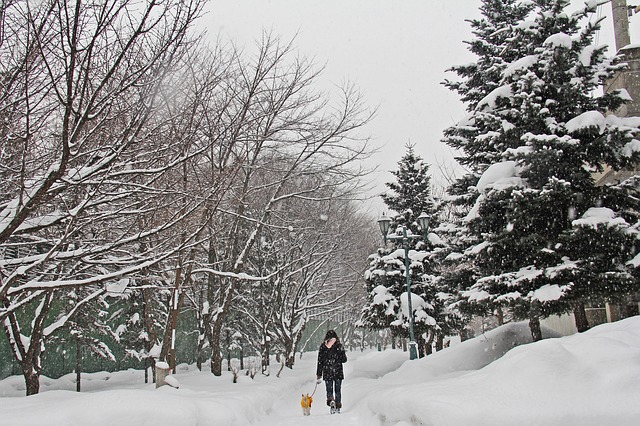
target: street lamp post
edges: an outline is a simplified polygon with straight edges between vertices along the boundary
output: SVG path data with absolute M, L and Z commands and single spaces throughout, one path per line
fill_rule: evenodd
M 410 276 L 409 241 L 412 239 L 426 239 L 426 234 L 429 223 L 429 216 L 423 211 L 417 219 L 418 223 L 422 230 L 423 236 L 415 235 L 408 235 L 406 226 L 402 226 L 402 236 L 390 236 L 387 234 L 389 230 L 391 220 L 383 214 L 378 221 L 379 226 L 382 233 L 385 244 L 386 245 L 387 240 L 402 240 L 404 252 L 405 272 L 408 304 L 409 318 L 409 335 L 410 339 L 409 346 L 410 360 L 418 358 L 417 347 L 414 334 L 414 316 L 412 306 L 411 281 Z

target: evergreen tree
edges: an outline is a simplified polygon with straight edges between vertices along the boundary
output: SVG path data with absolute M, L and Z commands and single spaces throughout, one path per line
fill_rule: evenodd
M 118 309 L 112 319 L 114 328 L 113 333 L 118 343 L 123 347 L 125 359 L 130 358 L 136 360 L 145 368 L 150 364 L 149 360 L 150 356 L 148 349 L 153 345 L 149 340 L 149 335 L 145 328 L 143 312 L 143 296 L 141 291 L 135 290 L 126 290 L 121 293 L 114 293 L 109 295 L 115 300 L 111 303 Z
M 462 80 L 454 81 L 446 80 L 444 85 L 460 94 L 461 100 L 467 104 L 467 110 L 473 112 L 479 102 L 489 93 L 498 87 L 502 72 L 510 62 L 518 58 L 519 50 L 514 47 L 510 32 L 506 29 L 521 23 L 532 10 L 535 5 L 531 2 L 523 2 L 519 0 L 484 0 L 480 8 L 483 18 L 469 21 L 475 38 L 467 43 L 470 51 L 479 57 L 476 62 L 451 67 L 449 71 L 455 72 Z
M 434 204 L 431 195 L 431 178 L 429 172 L 429 165 L 423 162 L 422 158 L 414 152 L 414 145 L 407 145 L 405 154 L 398 163 L 398 170 L 390 171 L 395 177 L 397 181 L 386 183 L 386 186 L 394 192 L 381 194 L 382 199 L 388 208 L 398 213 L 403 214 L 410 210 L 411 212 L 407 218 L 411 223 L 423 212 L 431 215 L 434 210 Z
M 521 24 L 534 8 L 535 3 L 516 0 L 484 0 L 480 8 L 482 18 L 469 21 L 475 38 L 467 42 L 469 50 L 478 57 L 476 62 L 451 67 L 448 71 L 453 71 L 460 77 L 459 81 L 445 80 L 444 85 L 459 94 L 470 114 L 458 124 L 445 130 L 443 141 L 461 153 L 456 159 L 459 163 L 467 168 L 468 172 L 456 180 L 447 188 L 449 209 L 451 213 L 451 221 L 446 228 L 446 237 L 450 255 L 442 259 L 445 267 L 442 278 L 444 287 L 448 293 L 462 292 L 478 279 L 481 275 L 473 261 L 474 246 L 482 242 L 482 238 L 467 231 L 465 218 L 476 201 L 479 195 L 476 185 L 483 172 L 495 161 L 501 159 L 501 149 L 489 146 L 476 136 L 485 132 L 484 124 L 477 117 L 483 113 L 477 110 L 478 103 L 500 86 L 503 72 L 511 62 L 520 59 L 524 46 L 517 46 L 518 40 L 513 39 L 510 29 Z M 463 298 L 457 305 L 458 310 L 464 313 L 468 321 L 474 314 L 484 314 L 491 311 L 491 306 L 480 304 L 470 304 Z
M 595 5 L 585 5 L 584 9 L 571 15 L 564 11 L 569 2 L 565 0 L 538 0 L 533 18 L 510 26 L 507 41 L 518 52 L 501 72 L 498 85 L 475 105 L 471 115 L 446 133 L 452 146 L 464 146 L 465 162 L 480 176 L 475 186 L 467 191 L 466 198 L 475 202 L 465 218 L 467 248 L 460 258 L 471 266 L 474 284 L 463 294 L 469 303 L 490 308 L 502 305 L 510 306 L 518 318 L 529 318 L 534 339 L 540 339 L 539 318 L 567 311 L 587 294 L 605 294 L 592 284 L 598 274 L 616 282 L 607 289 L 610 294 L 629 291 L 636 286 L 624 266 L 634 249 L 635 238 L 627 238 L 631 228 L 614 220 L 629 209 L 629 198 L 608 196 L 614 187 L 597 187 L 591 172 L 601 170 L 605 163 L 616 170 L 638 161 L 638 143 L 634 142 L 635 120 L 603 115 L 618 108 L 628 97 L 620 91 L 599 95 L 594 93 L 619 67 L 614 60 L 605 57 L 604 47 L 592 47 L 593 36 L 599 27 L 597 21 L 580 26 L 581 19 L 595 11 Z M 599 252 L 607 259 L 597 263 L 597 270 L 593 269 L 594 252 L 584 249 L 594 238 L 598 241 L 614 241 L 625 248 L 609 253 Z M 593 214 L 595 207 L 609 209 L 599 211 L 617 226 L 589 226 L 577 219 Z M 574 279 L 568 280 L 568 270 Z
M 76 391 L 81 392 L 81 375 L 86 361 L 84 356 L 89 355 L 115 362 L 116 359 L 110 347 L 113 342 L 111 330 L 106 321 L 108 314 L 108 304 L 105 299 L 102 290 L 90 289 L 86 287 L 81 287 L 66 292 L 59 297 L 58 303 L 73 306 L 70 314 L 61 316 L 53 325 L 45 329 L 45 334 L 52 334 L 52 344 L 66 344 L 75 348 L 75 359 Z
M 482 144 L 480 140 L 475 140 L 475 136 L 481 129 L 474 123 L 477 104 L 500 85 L 502 72 L 513 60 L 518 59 L 522 51 L 515 46 L 509 29 L 522 23 L 535 6 L 532 2 L 522 2 L 518 0 L 485 0 L 480 7 L 482 18 L 469 21 L 475 38 L 467 42 L 469 50 L 478 57 L 476 62 L 451 67 L 448 71 L 453 71 L 460 77 L 459 81 L 445 80 L 444 85 L 450 89 L 457 92 L 466 104 L 470 115 L 455 126 L 445 129 L 443 141 L 461 153 L 456 159 L 462 165 L 466 167 L 468 172 L 452 183 L 447 190 L 451 222 L 447 227 L 447 241 L 450 251 L 450 256 L 444 259 L 443 285 L 451 294 L 462 291 L 472 284 L 479 274 L 469 256 L 462 257 L 461 253 L 478 242 L 475 236 L 466 232 L 464 218 L 474 204 L 479 194 L 476 189 L 476 185 L 481 175 L 493 161 L 500 158 L 500 151 Z M 465 313 L 468 321 L 473 314 L 483 314 L 490 308 L 470 305 L 463 299 L 458 305 L 459 310 Z
M 366 327 L 377 329 L 390 328 L 398 335 L 407 337 L 409 328 L 408 305 L 406 281 L 405 257 L 402 240 L 390 239 L 388 243 L 389 248 L 380 248 L 376 254 L 370 256 L 371 266 L 365 275 L 366 287 L 369 297 L 368 304 L 364 307 L 360 324 Z M 417 238 L 409 240 L 410 275 L 414 324 L 414 331 L 420 353 L 429 352 L 434 339 L 441 340 L 444 333 L 450 329 L 446 320 L 449 315 L 445 308 L 445 298 L 441 296 L 439 276 L 435 260 L 443 243 L 434 233 L 429 233 L 425 241 Z M 437 226 L 439 207 L 431 197 L 429 166 L 413 151 L 413 146 L 409 145 L 406 153 L 398 163 L 398 170 L 392 172 L 397 181 L 386 184 L 394 193 L 382 195 L 385 205 L 399 213 L 392 220 L 389 233 L 398 237 L 402 235 L 402 230 L 406 225 L 408 235 L 420 234 L 422 230 L 416 221 L 417 217 L 424 211 L 431 219 L 431 226 Z
M 464 120 L 456 126 L 451 127 L 445 131 L 445 142 L 464 154 L 456 158 L 461 164 L 470 168 L 471 174 L 462 177 L 458 182 L 463 194 L 467 189 L 470 180 L 474 185 L 480 175 L 491 163 L 500 158 L 501 151 L 470 137 L 477 132 L 478 123 L 476 110 L 479 102 L 501 85 L 502 73 L 510 63 L 520 58 L 528 40 L 513 39 L 510 29 L 521 24 L 534 7 L 533 2 L 523 2 L 519 0 L 484 0 L 480 8 L 483 18 L 470 21 L 472 32 L 476 38 L 468 42 L 470 52 L 478 56 L 478 61 L 453 67 L 449 69 L 461 77 L 460 81 L 445 81 L 444 85 L 459 94 L 463 102 L 467 103 L 467 109 L 471 114 L 468 119 L 473 119 L 474 123 L 467 127 Z

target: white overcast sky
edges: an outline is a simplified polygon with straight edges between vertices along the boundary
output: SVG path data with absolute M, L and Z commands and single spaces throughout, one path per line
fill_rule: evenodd
M 318 64 L 326 64 L 324 83 L 341 84 L 346 81 L 354 82 L 363 93 L 367 104 L 378 109 L 377 117 L 365 130 L 381 150 L 371 160 L 379 169 L 372 177 L 374 184 L 373 194 L 385 191 L 384 182 L 394 181 L 389 171 L 396 169 L 408 143 L 414 144 L 416 152 L 432 165 L 435 181 L 442 181 L 438 171 L 440 165 L 448 169 L 455 169 L 454 153 L 440 141 L 444 129 L 460 120 L 466 112 L 457 95 L 440 84 L 445 78 L 454 79 L 455 75 L 445 70 L 453 65 L 468 63 L 476 58 L 467 51 L 464 41 L 471 39 L 471 29 L 466 19 L 479 17 L 480 0 L 211 0 L 204 22 L 210 38 L 232 39 L 240 46 L 251 47 L 265 29 L 285 40 L 295 37 L 294 45 L 302 55 L 315 58 Z M 599 44 L 613 44 L 612 25 L 609 17 L 605 22 L 599 38 Z M 378 215 L 384 208 L 382 202 L 373 202 L 372 207 Z M 601 14 L 611 15 L 611 5 L 601 6 Z M 584 3 L 580 0 L 572 0 L 572 8 Z M 631 22 L 640 25 L 637 14 Z

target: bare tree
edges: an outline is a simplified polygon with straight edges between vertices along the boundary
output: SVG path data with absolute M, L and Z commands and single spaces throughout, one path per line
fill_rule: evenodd
M 194 272 L 208 274 L 208 293 L 205 333 L 212 351 L 211 370 L 215 375 L 221 375 L 220 331 L 233 306 L 239 283 L 247 280 L 248 257 L 263 229 L 286 223 L 285 202 L 292 199 L 306 199 L 311 202 L 321 191 L 333 190 L 335 199 L 356 189 L 364 172 L 357 164 L 369 154 L 367 140 L 358 138 L 357 132 L 372 116 L 364 110 L 358 93 L 350 87 L 343 90 L 337 105 L 329 95 L 312 90 L 319 73 L 307 60 L 294 57 L 290 45 L 285 45 L 266 34 L 255 58 L 249 62 L 237 55 L 234 68 L 237 77 L 228 88 L 233 95 L 223 118 L 228 124 L 222 142 L 225 163 L 211 164 L 219 168 L 231 167 L 234 178 L 221 198 L 209 223 L 209 238 L 205 256 L 201 257 L 202 265 L 195 268 Z
M 163 82 L 190 48 L 189 28 L 202 11 L 203 1 L 176 0 L 142 3 L 127 1 L 32 1 L 25 0 L 2 4 L 0 42 L 0 145 L 0 318 L 16 359 L 22 367 L 28 395 L 37 393 L 42 351 L 46 337 L 64 324 L 80 305 L 96 298 L 104 291 L 98 284 L 143 270 L 171 256 L 177 246 L 155 238 L 196 211 L 195 206 L 181 206 L 172 210 L 157 208 L 171 199 L 165 188 L 156 186 L 162 175 L 182 161 L 182 157 L 170 157 L 166 144 L 157 143 L 159 126 L 151 120 L 158 108 L 157 101 Z M 47 326 L 47 318 L 57 291 L 78 286 L 95 288 L 88 296 Z M 21 327 L 18 312 L 34 312 L 30 330 Z

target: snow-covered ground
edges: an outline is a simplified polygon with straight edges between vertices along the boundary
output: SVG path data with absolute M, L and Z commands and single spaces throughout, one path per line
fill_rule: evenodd
M 293 370 L 284 369 L 280 378 L 259 376 L 254 380 L 242 375 L 238 383 L 233 384 L 229 373 L 219 378 L 183 364 L 175 376 L 180 385 L 180 389 L 143 384 L 142 372 L 133 370 L 115 373 L 83 374 L 83 393 L 76 393 L 72 375 L 55 380 L 41 378 L 41 394 L 25 398 L 22 377 L 10 377 L 0 382 L 0 424 L 10 426 L 32 425 L 36 426 L 89 425 L 103 426 L 280 425 L 492 425 L 614 425 L 619 426 L 640 424 L 640 316 L 611 324 L 601 325 L 583 334 L 526 344 L 529 333 L 525 323 L 509 324 L 421 360 L 407 361 L 407 354 L 400 351 L 351 352 L 345 368 L 346 379 L 343 388 L 343 414 L 331 416 L 324 402 L 324 385 L 318 385 L 310 417 L 303 417 L 300 406 L 301 393 L 314 391 L 315 353 L 306 353 Z

